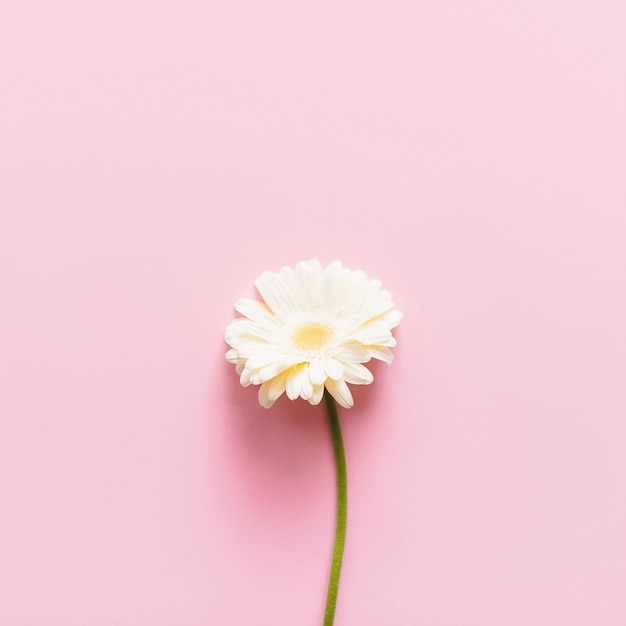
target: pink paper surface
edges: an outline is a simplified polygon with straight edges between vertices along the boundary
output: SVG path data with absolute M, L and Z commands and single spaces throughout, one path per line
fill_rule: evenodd
M 626 4 L 607 0 L 504 2 L 280 2 L 3 0 L 0 22 L 0 622 L 4 626 L 313 626 L 321 624 L 334 521 L 334 463 L 323 408 L 282 399 L 269 412 L 257 406 L 255 389 L 240 389 L 234 369 L 225 362 L 222 334 L 238 297 L 251 296 L 256 275 L 306 258 L 336 259 L 381 280 L 404 315 L 393 367 L 376 367 L 374 385 L 355 390 L 356 408 L 342 412 L 349 476 L 349 527 L 335 626 L 624 626 L 626 622 L 626 182 Z

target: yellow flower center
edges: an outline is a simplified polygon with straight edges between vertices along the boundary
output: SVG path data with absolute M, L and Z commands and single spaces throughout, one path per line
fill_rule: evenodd
M 294 342 L 301 348 L 305 350 L 316 350 L 326 345 L 330 340 L 333 334 L 332 329 L 327 326 L 317 323 L 313 323 L 301 327 L 296 330 L 293 335 Z

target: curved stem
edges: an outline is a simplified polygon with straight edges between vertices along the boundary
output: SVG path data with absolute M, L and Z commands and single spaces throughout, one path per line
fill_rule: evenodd
M 324 396 L 330 427 L 335 458 L 337 489 L 337 511 L 335 537 L 324 618 L 323 626 L 333 626 L 342 561 L 345 542 L 347 517 L 347 476 L 345 454 L 337 407 L 334 398 L 325 390 Z

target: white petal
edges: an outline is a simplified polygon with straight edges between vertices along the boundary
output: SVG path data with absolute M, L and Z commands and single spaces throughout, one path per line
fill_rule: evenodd
M 240 373 L 240 384 L 245 387 L 249 386 L 252 382 L 252 370 L 250 370 L 246 368 L 244 368 Z
M 390 293 L 385 290 L 369 295 L 363 305 L 358 312 L 356 318 L 360 325 L 369 321 L 375 320 L 386 314 L 393 309 L 393 304 Z
M 325 384 L 327 390 L 340 405 L 345 408 L 351 408 L 354 403 L 352 395 L 345 381 L 341 380 L 335 381 L 331 379 L 328 379 Z
M 370 384 L 373 380 L 373 376 L 369 369 L 364 366 L 364 365 L 356 363 L 346 363 L 344 377 L 345 381 L 350 383 L 363 385 Z
M 335 380 L 339 379 L 343 376 L 344 368 L 343 364 L 339 361 L 335 359 L 329 358 L 325 358 L 322 362 L 324 370 L 327 376 Z
M 388 345 L 392 338 L 389 325 L 382 321 L 376 321 L 364 325 L 350 335 L 352 339 L 360 342 L 366 345 L 380 344 L 381 345 Z
M 226 353 L 225 357 L 227 361 L 231 363 L 235 363 L 237 362 L 239 357 L 237 351 L 233 349 L 229 349 Z
M 301 311 L 310 311 L 315 309 L 319 304 L 319 298 L 321 285 L 322 267 L 320 263 L 316 258 L 312 260 L 298 263 L 294 271 L 294 285 Z
M 259 387 L 258 396 L 258 400 L 260 405 L 265 408 L 270 408 L 274 404 L 274 400 L 270 400 L 269 395 L 270 382 L 265 382 Z
M 247 359 L 246 366 L 249 369 L 253 370 L 263 368 L 272 364 L 279 360 L 280 356 L 270 350 L 268 350 L 262 354 L 254 355 Z
M 335 261 L 328 266 L 324 271 L 321 280 L 321 291 L 319 299 L 324 308 L 330 311 L 339 311 L 342 307 L 346 297 L 349 292 L 350 282 L 350 271 L 342 268 L 341 262 Z
M 356 282 L 352 279 L 350 288 L 346 294 L 343 311 L 344 315 L 353 316 L 358 315 L 362 308 L 366 298 L 367 292 L 366 293 L 367 281 L 365 275 L 363 275 L 362 279 Z
M 326 374 L 323 367 L 322 363 L 320 359 L 312 359 L 309 364 L 309 376 L 312 384 L 315 385 L 323 384 L 326 379 Z
M 283 374 L 263 383 L 259 388 L 259 403 L 265 408 L 271 407 L 278 398 L 284 393 L 286 386 L 286 381 L 287 377 L 283 372 Z
M 370 354 L 372 358 L 374 358 L 385 362 L 390 366 L 394 357 L 392 351 L 388 348 L 390 347 L 369 345 L 365 347 Z
M 268 325 L 260 324 L 245 318 L 239 318 L 232 323 L 233 326 L 232 333 L 229 337 L 244 339 L 255 338 L 274 344 L 280 343 L 282 336 L 280 332 L 280 327 L 276 324 Z M 234 347 L 232 342 L 227 337 L 226 341 Z
M 265 381 L 269 380 L 283 374 L 290 366 L 286 364 L 280 362 L 276 362 L 260 370 L 259 375 L 260 380 Z
M 403 314 L 399 311 L 394 309 L 390 312 L 384 316 L 384 320 L 389 324 L 390 328 L 393 328 L 397 326 L 403 318 Z
M 305 363 L 293 368 L 293 369 L 289 374 L 286 383 L 286 392 L 289 399 L 294 400 L 300 395 L 306 382 L 308 382 L 308 368 Z
M 305 376 L 300 394 L 300 398 L 301 397 L 306 400 L 310 400 L 313 395 L 314 395 L 315 391 L 314 387 L 311 382 L 308 369 L 309 371 L 308 365 L 305 365 L 303 369 L 305 374 Z M 323 385 L 320 386 L 323 388 Z
M 356 343 L 351 343 L 342 345 L 335 356 L 336 359 L 340 360 L 344 363 L 350 362 L 357 363 L 361 363 L 369 361 L 371 358 L 368 351 L 362 346 Z
M 266 324 L 274 322 L 274 316 L 264 303 L 254 299 L 243 298 L 238 301 L 235 306 L 235 310 L 247 318 L 254 321 Z
M 309 399 L 310 404 L 315 405 L 319 404 L 322 399 L 324 391 L 324 385 L 322 384 L 320 385 L 316 385 L 312 390 L 311 395 Z
M 283 313 L 292 314 L 296 312 L 297 308 L 294 297 L 293 290 L 290 290 L 285 283 L 285 279 L 283 275 L 266 272 L 257 279 L 255 284 L 265 303 L 273 313 Z M 290 268 L 282 268 L 291 272 Z

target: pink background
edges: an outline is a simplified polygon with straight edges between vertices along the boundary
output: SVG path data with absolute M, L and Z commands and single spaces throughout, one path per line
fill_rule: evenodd
M 336 2 L 3 0 L 0 23 L 0 406 L 0 624 L 10 626 L 314 626 L 321 623 L 334 519 L 334 478 L 330 443 L 322 408 L 284 400 L 265 412 L 223 359 L 222 333 L 238 297 L 251 295 L 257 274 L 312 257 L 336 259 L 381 279 L 404 314 L 393 368 L 377 367 L 374 386 L 356 390 L 356 409 L 342 412 L 349 468 L 350 518 L 336 626 L 624 626 L 626 622 L 626 250 L 626 3 L 615 1 Z

